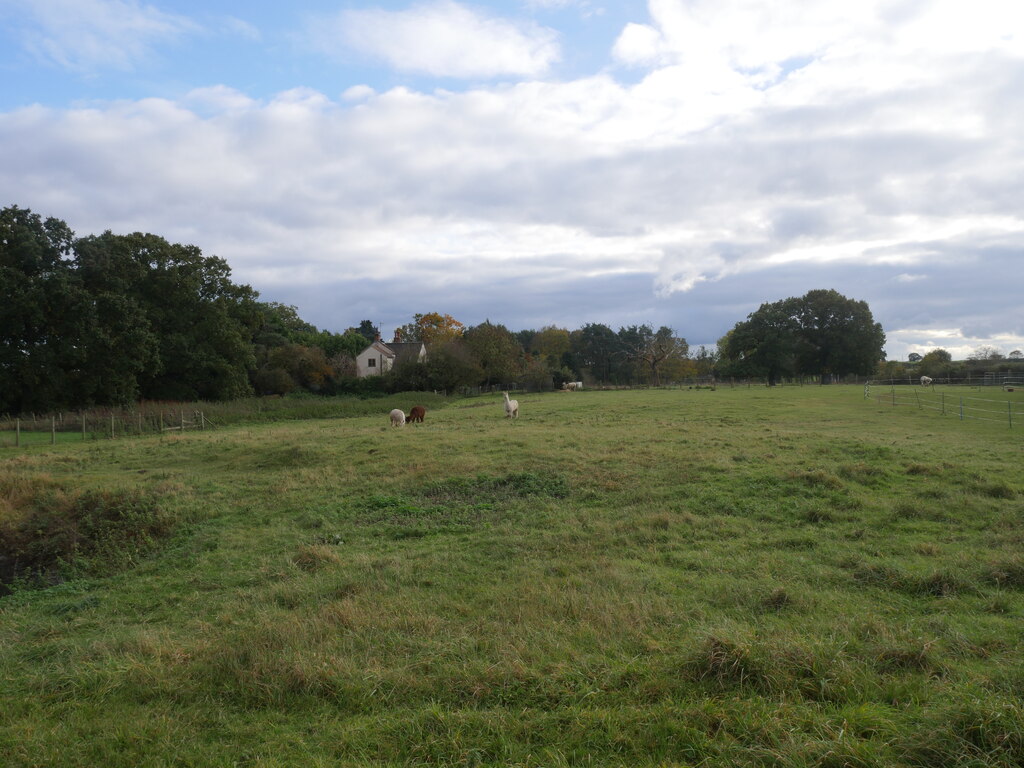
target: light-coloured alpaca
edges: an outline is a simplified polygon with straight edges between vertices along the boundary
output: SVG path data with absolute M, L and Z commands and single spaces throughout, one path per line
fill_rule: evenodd
M 509 392 L 503 392 L 504 398 L 504 406 L 506 414 L 506 418 L 518 418 L 519 405 L 517 400 L 510 399 L 508 393 Z
M 928 386 L 932 384 L 933 378 L 926 376 L 921 376 L 920 383 L 923 386 Z
M 393 409 L 390 413 L 390 421 L 392 427 L 401 427 L 405 425 L 406 419 L 404 412 L 400 409 Z

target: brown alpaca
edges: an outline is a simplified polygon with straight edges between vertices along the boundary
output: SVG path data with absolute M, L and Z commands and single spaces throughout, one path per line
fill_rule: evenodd
M 424 422 L 425 408 L 421 406 L 413 406 L 407 419 L 408 422 Z

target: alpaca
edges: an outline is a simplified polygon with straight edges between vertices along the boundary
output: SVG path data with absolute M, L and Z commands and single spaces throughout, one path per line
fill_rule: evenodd
M 421 424 L 424 420 L 425 412 L 425 408 L 421 406 L 413 406 L 407 418 L 407 422 L 411 423 L 419 421 Z
M 926 376 L 921 376 L 920 383 L 923 386 L 928 386 L 932 384 L 933 378 Z
M 513 400 L 509 398 L 508 392 L 503 392 L 504 398 L 504 405 L 506 414 L 506 418 L 518 418 L 519 405 L 517 400 Z
M 404 412 L 399 409 L 393 409 L 390 413 L 390 421 L 392 427 L 400 427 L 405 425 L 406 419 Z

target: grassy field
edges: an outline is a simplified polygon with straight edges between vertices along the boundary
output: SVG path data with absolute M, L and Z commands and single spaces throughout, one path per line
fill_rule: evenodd
M 506 421 L 499 396 L 478 398 L 429 409 L 425 423 L 391 430 L 386 411 L 370 416 L 249 425 L 192 433 L 0 451 L 0 526 L 75 544 L 76 558 L 54 568 L 77 576 L 44 589 L 20 589 L 0 600 L 0 765 L 12 766 L 1020 766 L 1024 760 L 1024 430 L 865 401 L 860 386 L 521 394 L 521 418 Z M 63 515 L 79 515 L 70 534 Z

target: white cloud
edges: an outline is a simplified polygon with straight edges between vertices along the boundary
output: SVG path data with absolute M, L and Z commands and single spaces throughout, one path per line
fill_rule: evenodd
M 527 21 L 518 22 L 490 15 L 449 0 L 417 4 L 404 11 L 390 11 L 382 9 L 349 9 L 329 19 L 317 19 L 309 28 L 309 35 L 315 47 L 329 55 L 340 56 L 348 49 L 383 60 L 395 70 L 458 78 L 487 78 L 506 75 L 537 76 L 544 74 L 560 55 L 556 32 Z
M 368 85 L 360 84 L 348 88 L 342 93 L 342 98 L 347 101 L 357 101 L 369 98 L 375 94 L 374 89 Z
M 525 73 L 524 82 L 453 92 L 349 85 L 338 100 L 301 87 L 260 102 L 226 86 L 201 87 L 178 101 L 152 99 L 71 110 L 24 109 L 0 115 L 0 198 L 67 220 L 80 232 L 150 230 L 227 258 L 238 278 L 264 291 L 320 292 L 330 283 L 384 285 L 396 275 L 421 288 L 423 306 L 401 306 L 401 312 L 449 310 L 445 302 L 478 300 L 492 320 L 553 295 L 550 311 L 595 322 L 650 322 L 674 325 L 695 343 L 711 342 L 762 302 L 829 286 L 870 304 L 890 334 L 890 352 L 914 343 L 971 349 L 997 333 L 1024 335 L 1012 279 L 1024 248 L 1020 71 L 1016 16 L 971 21 L 950 3 L 806 3 L 801 18 L 762 3 L 653 1 L 650 24 L 626 27 L 615 48 L 620 60 L 647 67 L 636 84 L 619 83 L 609 72 L 566 82 L 538 80 L 530 74 L 550 61 L 529 48 L 549 33 L 491 18 L 450 2 L 416 6 L 406 12 L 350 11 L 328 26 L 335 42 L 375 20 L 386 28 L 364 43 L 381 55 L 400 56 L 384 45 L 388 37 L 408 55 L 398 66 L 479 78 L 491 73 L 481 49 L 510 52 L 499 70 Z M 310 320 L 336 328 L 356 321 L 328 299 Z M 436 47 L 420 46 L 431 23 L 447 28 Z M 685 327 L 711 316 L 718 325 L 702 335 Z M 975 25 L 958 38 L 942 24 Z
M 125 70 L 132 68 L 149 57 L 155 45 L 176 40 L 185 34 L 195 33 L 200 29 L 194 22 L 182 16 L 166 13 L 150 5 L 141 4 L 136 0 L 30 0 L 23 2 L 15 0 L 30 25 L 25 31 L 25 46 L 39 58 L 74 71 L 90 74 L 109 68 Z
M 226 31 L 254 42 L 258 42 L 262 40 L 262 34 L 258 27 L 243 19 L 232 16 L 227 16 L 223 18 L 222 23 Z

